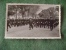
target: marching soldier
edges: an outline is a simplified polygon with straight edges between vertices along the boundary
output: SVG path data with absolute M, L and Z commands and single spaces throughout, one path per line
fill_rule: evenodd
M 50 17 L 50 30 L 52 31 L 53 30 L 53 26 L 54 20 L 53 21 L 52 17 Z
M 33 30 L 33 21 L 31 17 L 29 20 L 29 29 L 30 31 L 32 27 Z
M 10 23 L 10 19 L 8 19 L 7 22 L 7 30 L 8 32 L 8 27 L 11 28 Z

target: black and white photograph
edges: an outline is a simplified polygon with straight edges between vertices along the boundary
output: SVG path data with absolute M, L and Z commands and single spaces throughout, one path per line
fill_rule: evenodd
M 31 4 L 17 3 L 7 3 L 6 6 L 6 14 L 5 18 L 6 16 L 5 25 L 5 38 L 8 39 L 61 39 L 61 6 L 60 5 L 48 4 Z

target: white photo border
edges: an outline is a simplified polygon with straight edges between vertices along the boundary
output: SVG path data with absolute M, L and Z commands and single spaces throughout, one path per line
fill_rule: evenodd
M 6 3 L 6 13 L 5 26 L 5 34 L 4 38 L 7 39 L 61 39 L 61 5 L 53 4 L 37 4 L 29 3 L 31 4 L 25 3 Z M 8 9 L 8 5 L 50 5 L 59 6 L 59 37 L 6 37 L 7 31 L 7 21 Z

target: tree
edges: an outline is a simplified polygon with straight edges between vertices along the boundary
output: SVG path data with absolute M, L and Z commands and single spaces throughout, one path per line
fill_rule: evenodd
M 34 17 L 36 13 L 36 11 L 38 11 L 39 6 L 31 5 L 21 5 L 19 7 L 21 10 L 20 14 L 21 12 L 22 16 L 23 17 L 24 17 L 26 10 L 28 14 L 27 16 L 29 17 L 30 16 Z
M 16 5 L 8 5 L 8 18 L 11 14 L 12 15 L 16 14 L 16 20 L 17 18 L 17 14 L 18 6 Z
M 22 18 L 24 18 L 26 14 L 25 15 L 26 11 L 28 15 L 26 16 L 30 17 L 28 16 L 35 17 L 36 15 L 37 10 L 38 12 L 39 6 L 35 5 L 9 5 L 8 8 L 8 16 L 16 14 L 16 20 L 17 18 L 17 12 L 18 10 L 21 15 L 22 13 Z

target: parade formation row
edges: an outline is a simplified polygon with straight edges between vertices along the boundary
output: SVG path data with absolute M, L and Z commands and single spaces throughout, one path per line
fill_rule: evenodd
M 45 27 L 50 28 L 50 30 L 51 30 L 56 27 L 59 23 L 59 20 L 57 19 L 32 19 L 32 23 L 33 27 L 39 28 L 37 27 L 42 28 L 47 28 Z M 17 19 L 13 20 L 15 19 L 9 19 L 11 20 L 7 20 L 7 30 L 8 32 L 8 28 L 15 27 L 23 26 L 28 25 L 30 24 L 30 20 L 28 19 Z

